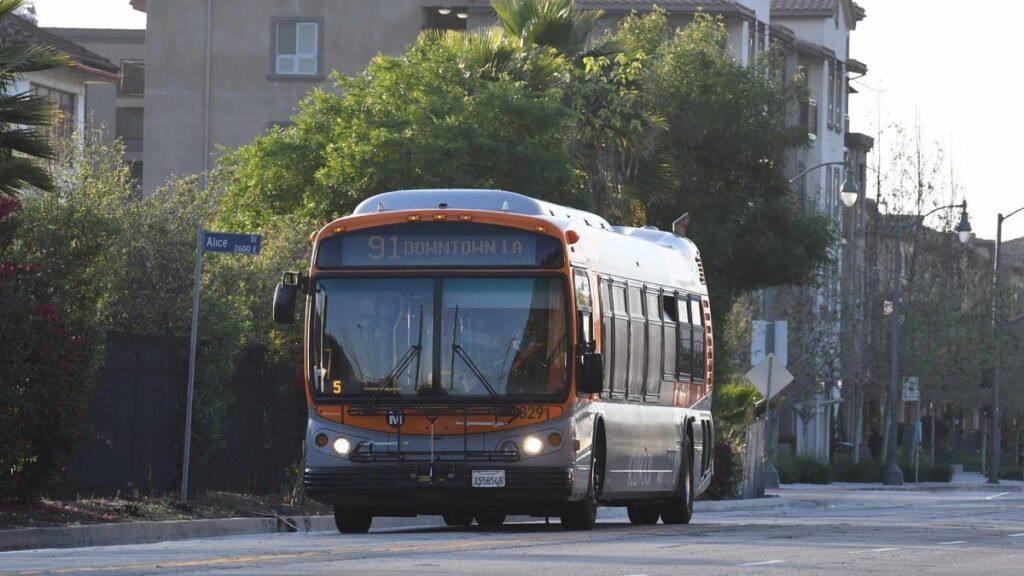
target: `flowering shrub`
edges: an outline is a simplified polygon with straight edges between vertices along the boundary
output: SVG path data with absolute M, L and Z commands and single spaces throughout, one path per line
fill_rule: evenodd
M 83 432 L 87 407 L 97 366 L 96 326 L 79 315 L 70 323 L 65 310 L 82 306 L 88 308 L 91 302 L 65 290 L 64 286 L 83 282 L 89 268 L 83 264 L 95 257 L 97 246 L 89 241 L 72 245 L 62 242 L 46 242 L 46 234 L 72 234 L 70 230 L 29 225 L 22 202 L 12 198 L 0 198 L 0 496 L 29 499 L 64 478 Z M 71 215 L 63 224 L 84 223 L 81 218 Z M 44 249 L 49 245 L 60 250 Z

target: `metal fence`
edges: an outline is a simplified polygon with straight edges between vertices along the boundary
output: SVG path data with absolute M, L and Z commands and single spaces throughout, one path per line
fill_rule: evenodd
M 757 419 L 746 429 L 746 439 L 743 464 L 743 479 L 739 495 L 743 498 L 759 498 L 765 496 L 765 474 L 764 470 L 766 439 L 765 430 L 766 432 L 765 420 Z
M 88 411 L 89 426 L 87 437 L 72 466 L 72 483 L 64 488 L 78 494 L 104 494 L 136 489 L 146 492 L 174 491 L 180 484 L 185 386 L 187 379 L 187 347 L 184 339 L 108 332 L 106 357 Z M 204 464 L 195 463 L 195 488 L 267 493 L 290 489 L 289 474 L 298 461 L 305 426 L 306 408 L 302 384 L 296 371 L 269 363 L 261 349 L 249 349 L 243 355 L 229 390 L 233 398 L 228 414 L 224 433 L 225 447 Z

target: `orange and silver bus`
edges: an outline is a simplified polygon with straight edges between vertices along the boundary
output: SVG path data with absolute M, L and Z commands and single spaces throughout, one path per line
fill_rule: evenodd
M 390 191 L 366 200 L 350 215 L 333 221 L 314 234 L 309 272 L 286 273 L 274 296 L 274 318 L 281 323 L 293 322 L 298 292 L 305 294 L 304 367 L 309 410 L 303 480 L 307 496 L 333 506 L 337 528 L 344 533 L 366 532 L 375 516 L 442 515 L 448 525 L 496 527 L 510 514 L 560 518 L 566 529 L 592 529 L 598 506 L 625 506 L 633 524 L 688 523 L 696 496 L 708 487 L 713 469 L 712 384 L 712 328 L 707 288 L 698 249 L 690 240 L 669 231 L 612 226 L 600 216 L 500 190 L 445 190 Z

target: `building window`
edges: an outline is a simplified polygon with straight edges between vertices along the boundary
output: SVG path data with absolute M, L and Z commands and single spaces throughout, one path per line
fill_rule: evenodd
M 39 85 L 31 84 L 31 92 L 37 96 L 47 99 L 56 106 L 59 112 L 59 117 L 55 126 L 55 136 L 58 138 L 65 138 L 71 135 L 76 129 L 76 96 L 75 94 Z
M 287 76 L 318 76 L 320 72 L 321 41 L 320 34 L 321 23 L 316 21 L 293 19 L 274 19 L 273 41 L 274 49 L 273 72 L 278 75 Z
M 132 152 L 138 152 L 143 149 L 144 131 L 144 108 L 132 108 L 122 107 L 116 109 L 116 136 L 123 141 L 127 151 Z
M 145 65 L 143 60 L 121 60 L 121 78 L 119 88 L 119 95 L 124 96 L 144 96 L 145 71 Z
M 812 99 L 809 99 L 804 106 L 801 107 L 801 124 L 807 128 L 808 134 L 811 140 L 815 140 L 818 133 L 818 105 L 816 101 Z
M 834 129 L 835 107 L 835 103 L 836 97 L 835 93 L 836 83 L 836 70 L 835 63 L 831 61 L 827 62 L 828 74 L 827 113 L 827 129 Z
M 837 133 L 842 133 L 845 127 L 843 119 L 845 90 L 844 85 L 845 76 L 842 62 L 836 61 L 835 65 L 834 94 L 834 127 Z

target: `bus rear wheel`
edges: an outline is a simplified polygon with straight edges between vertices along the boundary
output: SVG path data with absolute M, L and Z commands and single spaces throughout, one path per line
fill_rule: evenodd
M 372 523 L 373 517 L 369 512 L 358 508 L 345 507 L 334 505 L 334 516 L 335 524 L 340 533 L 352 534 L 367 533 Z
M 647 504 L 648 505 L 631 505 L 627 507 L 627 512 L 630 522 L 635 525 L 652 525 L 657 523 L 661 511 L 655 506 Z
M 680 484 L 675 494 L 664 503 L 661 512 L 661 517 L 664 524 L 688 524 L 692 518 L 693 510 L 693 484 L 692 463 L 690 455 L 688 438 L 684 443 L 682 454 L 684 455 L 682 459 L 680 473 Z

